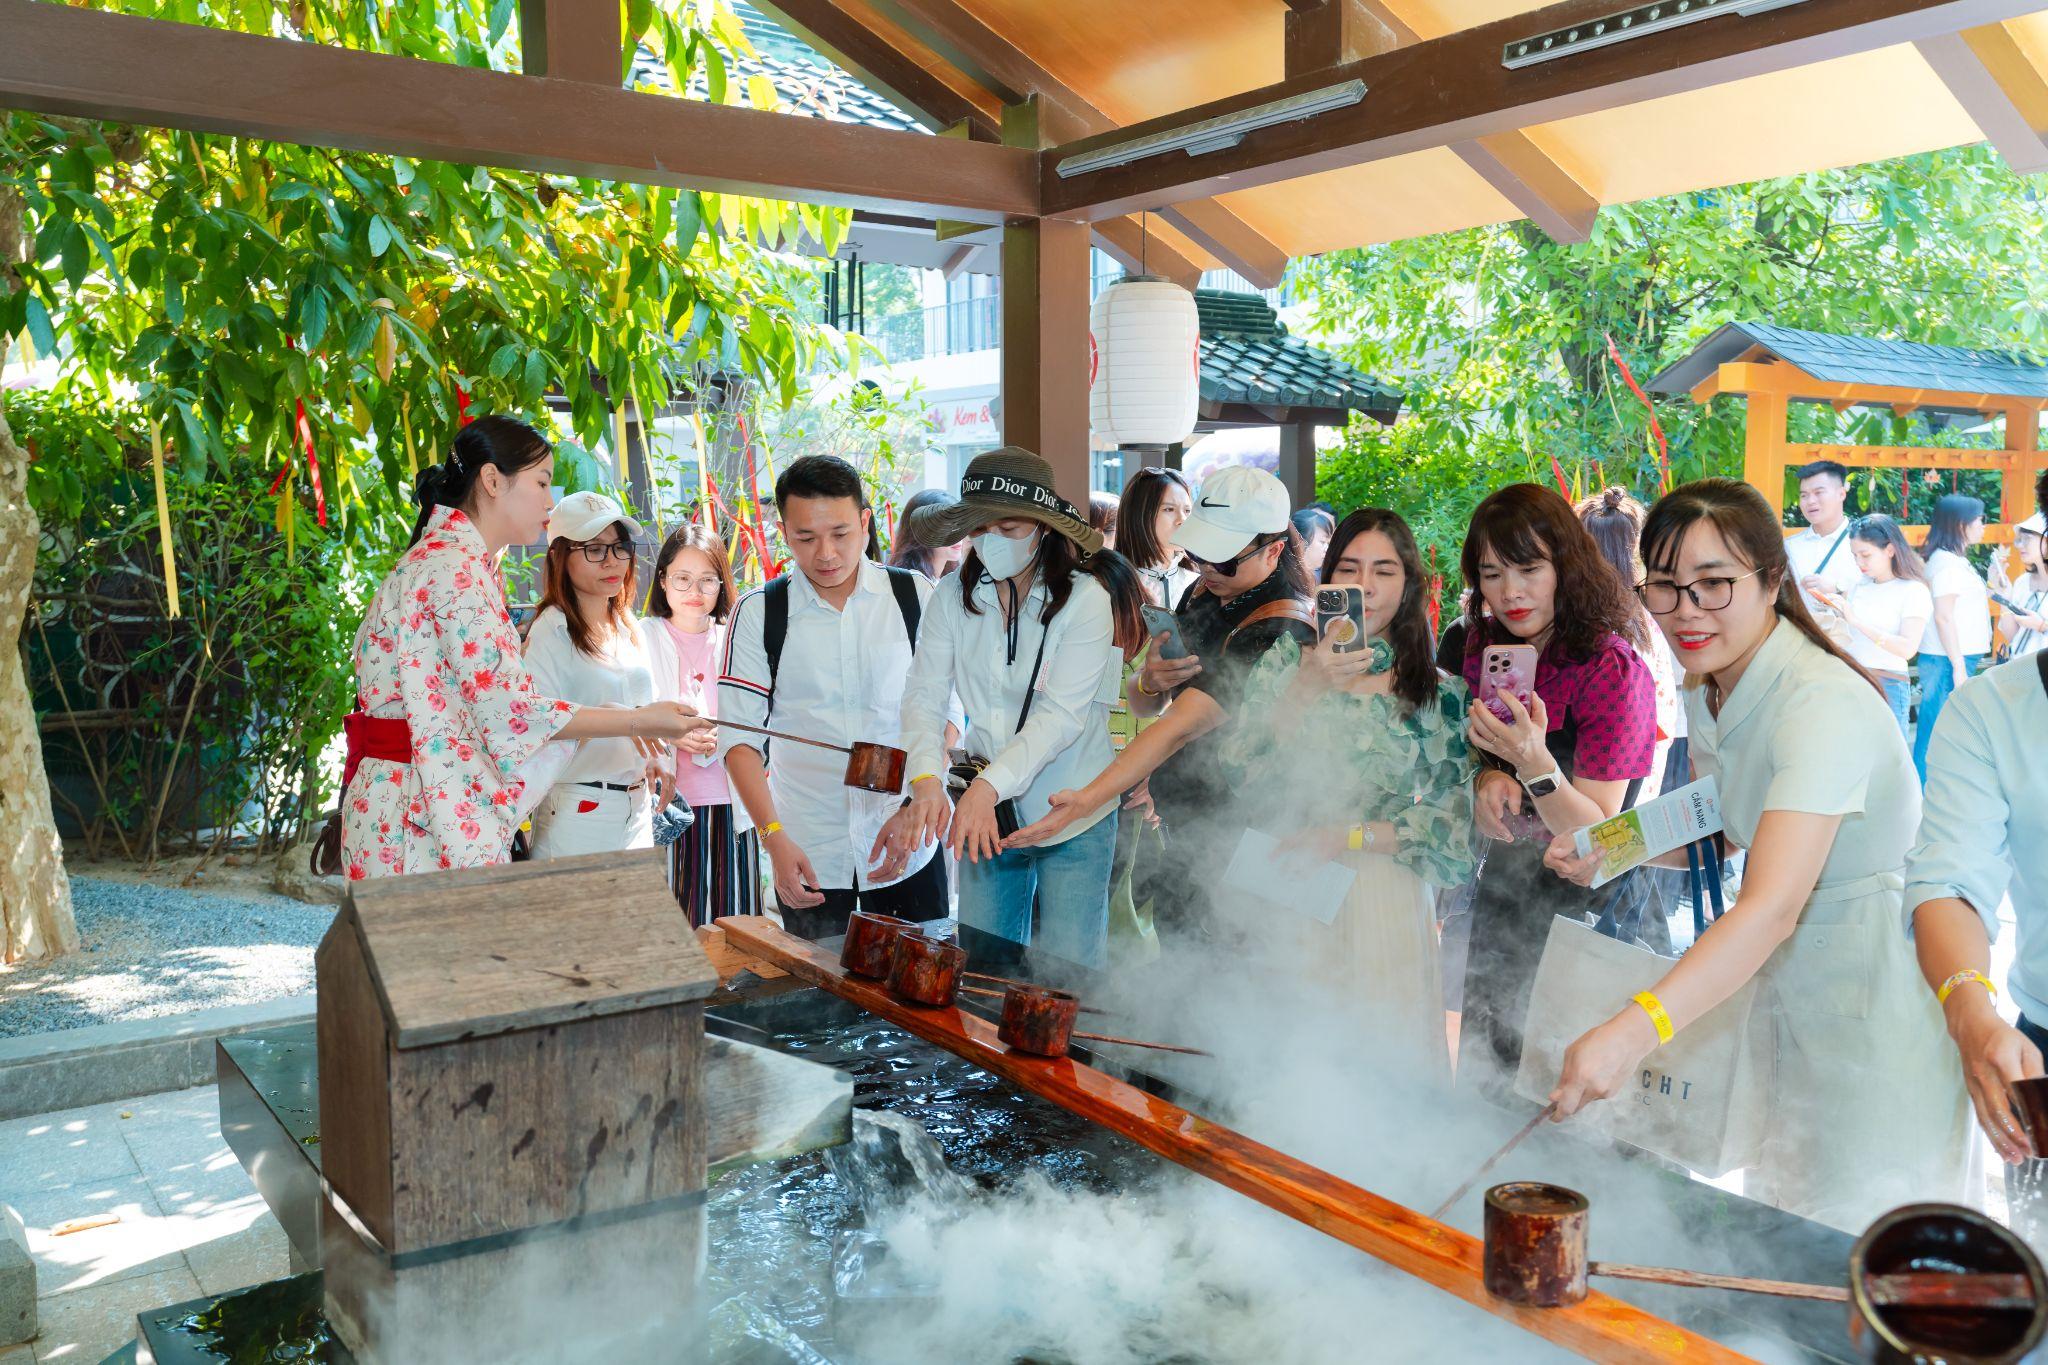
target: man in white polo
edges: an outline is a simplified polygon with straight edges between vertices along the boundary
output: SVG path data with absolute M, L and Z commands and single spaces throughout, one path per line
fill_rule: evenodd
M 1847 491 L 1847 469 L 1835 461 L 1818 461 L 1799 468 L 1799 508 L 1808 526 L 1787 538 L 1785 547 L 1795 581 L 1809 610 L 1835 616 L 1833 610 L 1822 605 L 1815 596 L 1815 588 L 1825 588 L 1837 595 L 1843 595 L 1863 578 L 1849 543 L 1850 525 L 1846 515 Z

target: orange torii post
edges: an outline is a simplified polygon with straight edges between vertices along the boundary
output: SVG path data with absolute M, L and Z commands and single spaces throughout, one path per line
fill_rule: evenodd
M 1790 362 L 1758 356 L 1721 364 L 1688 392 L 1702 406 L 1719 396 L 1741 396 L 1747 400 L 1743 477 L 1777 506 L 1783 495 L 1785 469 L 1820 460 L 1832 460 L 1852 468 L 1951 469 L 1992 469 L 2001 473 L 2001 501 L 1998 523 L 1987 528 L 1986 540 L 2009 545 L 2014 524 L 2033 513 L 2033 483 L 2048 461 L 2042 449 L 2040 422 L 2048 397 L 1888 386 L 1818 379 Z M 1828 403 L 1839 411 L 1852 406 L 1886 406 L 1903 415 L 1924 408 L 1971 411 L 1999 421 L 2004 429 L 2001 449 L 1959 449 L 1924 446 L 1878 446 L 1791 442 L 1786 428 L 1792 402 Z M 1907 527 L 1909 536 L 1919 539 L 1925 527 Z

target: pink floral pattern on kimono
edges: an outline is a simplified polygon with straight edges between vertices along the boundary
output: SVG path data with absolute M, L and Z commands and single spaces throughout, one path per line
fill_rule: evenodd
M 344 868 L 350 880 L 506 862 L 516 829 L 534 802 L 527 796 L 531 775 L 520 772 L 575 713 L 571 703 L 539 697 L 525 668 L 494 562 L 476 528 L 459 509 L 436 507 L 421 539 L 404 554 L 374 596 L 356 640 L 355 667 L 360 707 L 371 717 L 404 718 L 410 725 L 413 759 L 409 765 L 365 757 L 343 799 Z

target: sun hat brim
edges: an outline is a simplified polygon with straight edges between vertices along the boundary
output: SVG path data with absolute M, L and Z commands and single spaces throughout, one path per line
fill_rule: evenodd
M 906 519 L 905 531 L 922 545 L 932 549 L 958 542 L 979 526 L 1007 518 L 1034 519 L 1075 543 L 1084 555 L 1100 551 L 1103 538 L 1077 509 L 1055 491 L 1053 471 L 1047 460 L 1021 447 L 1007 446 L 974 456 L 962 477 L 958 501 L 949 505 L 920 508 Z

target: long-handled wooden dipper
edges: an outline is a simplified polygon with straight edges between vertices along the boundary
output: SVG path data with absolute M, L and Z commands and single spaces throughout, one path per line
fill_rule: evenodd
M 907 765 L 907 754 L 903 749 L 859 740 L 848 746 L 729 720 L 712 718 L 715 725 L 820 748 L 849 755 L 842 781 L 845 786 L 894 795 L 901 790 Z
M 1556 1106 L 1552 1103 L 1539 1112 L 1459 1185 L 1444 1202 L 1429 1215 L 1431 1219 L 1439 1221 L 1482 1179 L 1502 1160 L 1534 1132 L 1539 1125 L 1554 1114 Z

